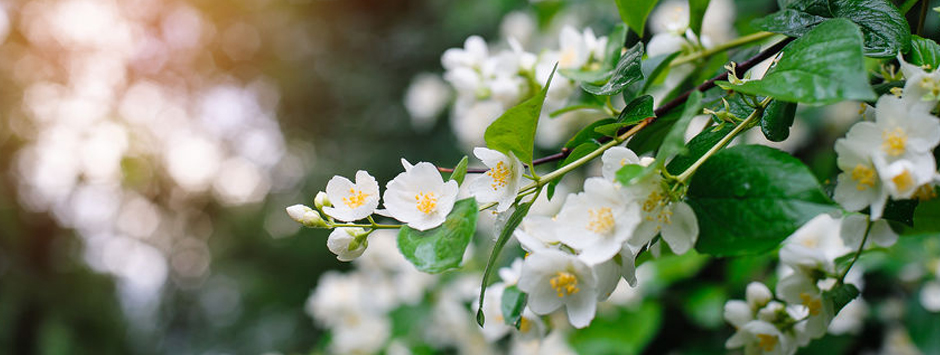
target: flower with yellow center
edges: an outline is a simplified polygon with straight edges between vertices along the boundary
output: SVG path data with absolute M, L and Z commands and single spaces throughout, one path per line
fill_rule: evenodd
M 673 201 L 668 192 L 664 190 L 661 175 L 654 174 L 635 185 L 628 187 L 630 195 L 643 197 L 640 202 L 642 207 L 641 216 L 642 220 L 634 232 L 629 242 L 634 249 L 639 249 L 651 241 L 659 233 L 675 254 L 685 254 L 695 243 L 699 233 L 697 219 L 694 212 L 688 204 L 683 201 Z
M 329 200 L 333 202 L 334 206 L 326 206 L 322 209 L 327 215 L 341 221 L 353 221 L 362 219 L 371 215 L 375 210 L 379 203 L 379 189 L 378 184 L 374 178 L 365 171 L 359 170 L 356 174 L 356 182 L 354 183 L 345 177 L 335 176 L 327 183 L 326 190 L 326 194 Z
M 403 159 L 405 170 L 388 183 L 383 198 L 386 210 L 377 212 L 379 213 L 394 218 L 417 230 L 427 230 L 438 226 L 442 224 L 452 209 L 457 197 L 458 189 L 458 183 L 452 180 L 444 182 L 436 167 L 430 163 L 422 162 L 413 166 Z
M 623 166 L 631 164 L 640 164 L 640 159 L 637 154 L 628 148 L 616 146 L 611 148 L 604 152 L 601 158 L 602 162 L 602 175 L 604 178 L 612 181 L 616 181 L 616 174 Z
M 781 262 L 795 269 L 806 270 L 820 270 L 834 273 L 834 259 L 849 252 L 853 249 L 846 246 L 840 236 L 841 228 L 841 221 L 826 214 L 821 214 L 805 224 L 785 240 L 779 254 Z
M 589 265 L 596 265 L 612 259 L 627 241 L 639 222 L 640 214 L 638 205 L 618 184 L 603 178 L 596 177 L 585 180 L 583 193 L 570 194 L 556 217 L 558 230 L 557 237 L 563 243 L 579 251 L 578 257 Z
M 832 309 L 822 302 L 822 291 L 817 285 L 817 279 L 811 277 L 806 273 L 799 270 L 779 280 L 775 290 L 778 297 L 792 306 L 798 306 L 797 309 L 802 309 L 805 315 L 803 323 L 798 326 L 797 332 L 809 339 L 815 339 L 824 336 L 834 316 Z
M 890 196 L 896 199 L 903 199 L 912 198 L 922 185 L 934 183 L 936 176 L 936 162 L 931 154 L 919 154 L 908 159 L 895 161 L 891 163 L 886 163 L 880 158 L 876 159 L 876 168 L 884 185 L 885 189 Z
M 542 315 L 551 313 L 562 307 L 566 308 L 569 321 L 575 328 L 582 328 L 588 325 L 594 317 L 598 298 L 598 284 L 594 269 L 581 261 L 575 256 L 559 250 L 551 249 L 545 249 L 533 253 L 524 260 L 522 271 L 518 284 L 519 289 L 528 294 L 528 306 L 535 314 Z
M 852 127 L 844 138 L 838 139 L 835 144 L 835 151 L 837 155 L 837 165 L 842 172 L 838 176 L 833 198 L 845 209 L 851 211 L 859 211 L 871 206 L 871 216 L 876 218 L 880 217 L 888 197 L 872 160 L 873 153 L 882 152 L 882 146 L 872 147 L 872 142 L 878 142 L 881 138 L 876 126 L 870 122 L 860 122 Z
M 524 167 L 521 161 L 511 152 L 507 155 L 497 151 L 477 146 L 474 150 L 474 155 L 482 161 L 489 169 L 482 175 L 468 183 L 468 191 L 480 203 L 497 202 L 497 212 L 507 211 L 512 205 L 523 182 Z
M 725 346 L 729 349 L 734 349 L 744 347 L 744 354 L 760 354 L 787 355 L 795 353 L 797 349 L 797 342 L 792 336 L 783 333 L 775 326 L 771 323 L 761 320 L 753 320 L 746 323 L 738 329 L 736 333 L 726 341 Z

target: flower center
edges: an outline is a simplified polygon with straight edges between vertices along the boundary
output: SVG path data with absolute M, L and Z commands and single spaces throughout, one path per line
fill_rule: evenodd
M 519 330 L 523 333 L 528 333 L 529 331 L 532 327 L 532 322 L 527 319 L 527 318 L 523 317 L 520 319 L 520 323 Z
M 883 132 L 882 136 L 883 140 L 882 149 L 889 155 L 895 157 L 904 154 L 906 147 L 907 135 L 901 128 L 897 127 L 894 130 Z
M 503 161 L 499 161 L 495 167 L 487 171 L 486 175 L 490 176 L 493 180 L 491 186 L 493 190 L 497 190 L 500 188 L 506 187 L 508 183 L 508 179 L 511 175 L 511 172 Z
M 646 219 L 649 221 L 654 221 L 659 222 L 660 225 L 665 224 L 671 224 L 671 217 L 673 213 L 668 206 L 669 200 L 666 195 L 661 193 L 658 191 L 653 191 L 648 197 L 644 203 L 642 208 L 647 214 Z
M 920 83 L 920 86 L 928 92 L 922 97 L 922 101 L 931 101 L 935 100 L 940 97 L 940 81 L 932 80 L 928 77 L 924 77 Z
M 549 282 L 552 288 L 556 291 L 559 298 L 569 295 L 575 294 L 579 292 L 579 288 L 577 287 L 578 281 L 576 276 L 571 273 L 558 271 L 556 276 L 550 279 Z
M 343 197 L 342 200 L 345 205 L 351 209 L 357 208 L 361 206 L 366 203 L 366 198 L 371 195 L 365 193 L 360 190 L 357 190 L 353 188 L 350 188 L 348 197 Z
M 818 245 L 818 240 L 815 238 L 805 238 L 799 243 L 806 247 L 811 249 L 815 249 Z
M 815 316 L 820 314 L 822 309 L 822 303 L 820 299 L 812 297 L 810 294 L 804 293 L 800 293 L 799 297 L 802 301 L 802 304 L 808 308 L 810 315 Z
M 764 352 L 768 352 L 773 351 L 778 341 L 777 337 L 773 335 L 765 334 L 756 334 L 759 341 L 758 345 Z
M 904 170 L 902 173 L 897 175 L 892 178 L 892 182 L 896 185 L 898 191 L 907 191 L 912 188 L 915 183 L 913 178 L 909 170 Z
M 434 212 L 436 208 L 438 199 L 433 192 L 420 192 L 415 196 L 416 204 L 416 208 L 420 211 L 426 214 L 430 214 Z
M 922 201 L 927 201 L 937 197 L 937 194 L 932 184 L 926 184 L 919 187 L 915 192 L 913 196 L 916 199 Z
M 875 171 L 867 166 L 861 164 L 857 164 L 853 169 L 851 173 L 851 178 L 857 182 L 857 186 L 856 186 L 859 191 L 863 191 L 875 185 Z
M 606 235 L 612 232 L 615 226 L 615 221 L 610 208 L 608 207 L 603 207 L 601 208 L 588 210 L 589 218 L 587 229 L 598 234 Z
M 563 68 L 567 68 L 573 65 L 577 55 L 575 50 L 570 49 L 563 52 L 559 60 L 558 66 Z

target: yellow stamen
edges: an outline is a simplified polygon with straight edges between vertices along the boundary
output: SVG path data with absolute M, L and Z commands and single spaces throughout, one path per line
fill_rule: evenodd
M 906 133 L 901 128 L 897 127 L 894 130 L 883 132 L 882 136 L 883 140 L 882 148 L 888 155 L 896 157 L 905 153 L 907 137 Z
M 801 293 L 799 296 L 802 301 L 802 304 L 808 308 L 810 315 L 815 316 L 820 314 L 822 310 L 822 303 L 820 299 L 812 297 L 810 294 L 805 293 Z
M 773 335 L 763 334 L 758 334 L 756 335 L 759 340 L 758 346 L 765 352 L 769 352 L 773 351 L 778 341 L 777 337 Z
M 889 90 L 891 94 L 895 95 L 897 98 L 901 98 L 902 94 L 902 88 L 898 87 L 895 87 Z
M 912 188 L 914 184 L 914 179 L 909 170 L 904 170 L 902 173 L 895 176 L 891 179 L 897 188 L 898 191 L 907 191 Z
M 587 229 L 598 234 L 606 235 L 612 232 L 615 226 L 615 221 L 610 208 L 608 207 L 604 207 L 597 209 L 588 209 L 589 218 Z
M 917 189 L 913 195 L 913 199 L 914 198 L 921 201 L 926 201 L 931 200 L 937 197 L 937 194 L 932 184 L 926 184 L 921 186 Z
M 418 210 L 426 214 L 431 214 L 436 210 L 437 202 L 437 198 L 433 192 L 420 192 L 415 196 L 416 202 L 416 206 Z
M 495 167 L 487 171 L 485 174 L 489 176 L 494 180 L 491 186 L 494 190 L 507 186 L 508 180 L 511 176 L 511 172 L 504 162 L 500 161 Z
M 361 206 L 366 202 L 366 198 L 371 195 L 365 193 L 360 190 L 357 190 L 353 188 L 349 188 L 349 197 L 343 197 L 342 200 L 345 205 L 351 209 L 357 208 Z
M 532 327 L 532 322 L 527 319 L 527 318 L 524 317 L 520 319 L 520 323 L 519 330 L 524 333 L 528 333 L 529 331 Z
M 576 276 L 570 273 L 558 271 L 556 276 L 550 279 L 549 282 L 552 288 L 556 291 L 559 298 L 569 295 L 575 294 L 579 292 L 579 288 L 577 287 L 578 281 Z
M 857 182 L 857 190 L 863 191 L 875 185 L 875 170 L 862 164 L 858 164 L 851 172 L 851 178 Z

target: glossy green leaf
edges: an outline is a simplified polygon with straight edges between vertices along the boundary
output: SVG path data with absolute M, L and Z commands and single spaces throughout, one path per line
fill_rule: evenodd
M 463 156 L 463 157 L 456 166 L 450 176 L 448 180 L 453 180 L 457 182 L 461 186 L 467 173 L 468 163 L 468 156 Z
M 868 83 L 867 73 L 864 66 L 862 51 L 862 36 L 857 26 L 845 19 L 832 19 L 816 27 L 784 48 L 778 63 L 760 80 L 755 80 L 732 86 L 733 90 L 753 95 L 770 96 L 783 101 L 816 104 L 830 104 L 845 100 L 875 100 L 875 95 Z
M 519 225 L 527 214 L 532 205 L 532 202 L 518 204 L 511 214 L 496 240 L 483 273 L 479 298 L 478 310 L 476 316 L 476 320 L 479 326 L 483 326 L 485 322 L 485 317 L 483 313 L 483 305 L 486 289 L 489 283 L 489 278 L 496 266 L 496 260 L 515 230 Z
M 689 26 L 692 31 L 697 35 L 701 35 L 702 21 L 704 16 L 710 1 L 711 0 L 688 0 L 689 8 Z
M 813 174 L 801 161 L 786 153 L 766 146 L 742 145 L 723 150 L 708 159 L 693 176 L 687 193 L 688 202 L 695 212 L 699 223 L 700 233 L 696 248 L 699 252 L 721 256 L 742 255 L 760 253 L 773 249 L 797 229 L 815 216 L 838 209 L 835 205 L 827 198 Z
M 518 289 L 517 285 L 513 285 L 505 288 L 502 295 L 501 304 L 501 311 L 505 324 L 517 327 L 518 329 L 522 316 L 523 312 L 527 303 L 527 294 Z
M 823 292 L 823 298 L 832 309 L 834 315 L 838 314 L 841 309 L 847 304 L 857 297 L 858 297 L 860 293 L 857 287 L 851 284 L 842 283 L 844 284 L 838 284 L 830 290 Z
M 619 60 L 609 80 L 604 84 L 599 86 L 588 83 L 582 83 L 582 88 L 589 93 L 596 95 L 614 95 L 620 93 L 628 86 L 643 79 L 643 75 L 641 67 L 641 61 L 644 51 L 642 42 L 635 45 L 626 52 Z
M 402 254 L 410 262 L 419 270 L 428 273 L 438 273 L 459 267 L 467 247 L 475 231 L 478 212 L 478 206 L 474 198 L 468 198 L 456 202 L 452 210 L 441 226 L 425 231 L 419 231 L 403 225 L 398 235 L 398 246 Z
M 487 147 L 501 152 L 508 155 L 512 151 L 524 164 L 531 164 L 533 154 L 534 140 L 536 129 L 548 88 L 553 78 L 555 71 L 554 68 L 547 81 L 541 90 L 532 97 L 509 109 L 487 127 L 484 137 Z
M 655 116 L 653 106 L 653 97 L 649 95 L 643 95 L 633 100 L 627 104 L 617 119 L 618 122 L 630 125 L 638 123 L 647 118 Z
M 627 24 L 631 29 L 642 37 L 647 19 L 650 13 L 655 6 L 658 0 L 616 0 L 616 2 L 620 16 L 623 22 Z
M 911 50 L 907 58 L 909 63 L 919 66 L 928 66 L 932 69 L 935 70 L 940 67 L 940 46 L 934 40 L 923 38 L 913 34 L 911 41 Z
M 767 31 L 784 34 L 794 37 L 802 36 L 814 27 L 831 18 L 845 18 L 857 24 L 863 33 L 865 55 L 875 57 L 891 57 L 902 51 L 906 53 L 910 40 L 910 29 L 903 15 L 890 1 L 884 0 L 794 0 L 781 3 L 782 10 L 751 22 L 754 27 Z
M 702 110 L 701 102 L 702 93 L 696 90 L 691 92 L 686 102 L 682 112 L 677 122 L 671 127 L 669 132 L 665 137 L 655 157 L 656 164 L 661 167 L 669 160 L 685 151 L 685 133 L 692 118 L 697 115 L 701 114 Z
M 760 127 L 762 132 L 767 139 L 774 142 L 780 142 L 788 139 L 790 128 L 794 121 L 797 105 L 796 103 L 782 101 L 776 100 L 772 100 L 764 111 L 760 121 Z

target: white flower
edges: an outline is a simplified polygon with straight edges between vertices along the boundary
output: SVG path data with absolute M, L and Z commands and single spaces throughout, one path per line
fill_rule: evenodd
M 906 102 L 891 95 L 884 95 L 876 102 L 876 119 L 874 123 L 862 122 L 858 123 L 862 140 L 876 147 L 877 156 L 883 156 L 888 164 L 900 160 L 911 159 L 914 155 L 930 154 L 940 141 L 940 121 L 925 111 L 911 109 Z
M 422 162 L 412 166 L 403 160 L 406 171 L 401 173 L 388 183 L 383 197 L 387 215 L 405 223 L 410 227 L 422 231 L 437 227 L 442 224 L 452 209 L 459 189 L 456 181 L 451 180 L 444 182 L 436 167 L 430 163 Z
M 743 326 L 754 319 L 754 310 L 749 307 L 748 303 L 741 300 L 730 300 L 725 303 L 724 308 L 723 317 L 733 326 L 737 329 Z
M 503 104 L 495 100 L 490 100 L 478 101 L 474 98 L 458 98 L 454 105 L 450 120 L 451 126 L 455 135 L 462 145 L 468 148 L 480 145 L 484 143 L 483 139 L 486 128 L 506 110 Z
M 569 195 L 558 216 L 559 240 L 579 251 L 579 258 L 590 265 L 595 265 L 609 260 L 621 250 L 622 246 L 630 237 L 640 220 L 639 207 L 631 202 L 619 185 L 599 177 L 586 179 L 583 193 Z
M 615 290 L 621 278 L 621 265 L 617 264 L 615 260 L 611 259 L 603 263 L 596 265 L 592 268 L 597 282 L 597 293 L 598 301 L 603 301 L 609 298 L 610 296 Z
M 822 292 L 811 278 L 800 272 L 795 272 L 780 280 L 776 287 L 776 293 L 783 300 L 790 304 L 803 306 L 808 313 L 808 318 L 804 321 L 805 325 L 798 328 L 799 338 L 804 336 L 810 339 L 815 339 L 824 335 L 834 315 L 832 309 L 822 298 Z
M 582 328 L 587 326 L 595 316 L 597 300 L 596 280 L 591 268 L 574 256 L 555 250 L 543 250 L 531 254 L 525 260 L 518 286 L 523 291 L 528 294 L 528 305 L 533 312 L 540 315 L 545 315 L 565 306 L 569 321 L 575 328 Z
M 335 176 L 327 183 L 326 192 L 329 199 L 334 205 L 331 207 L 324 207 L 323 212 L 332 217 L 338 220 L 345 221 L 353 221 L 362 219 L 372 215 L 379 203 L 379 189 L 378 184 L 374 178 L 365 171 L 359 170 L 356 174 L 356 180 L 355 184 L 345 177 Z
M 628 283 L 630 287 L 636 287 L 637 284 L 636 269 L 635 261 L 638 250 L 634 250 L 628 243 L 624 243 L 619 254 L 621 257 L 621 274 L 623 279 Z
M 326 224 L 318 212 L 307 206 L 300 204 L 296 204 L 286 208 L 286 211 L 293 220 L 308 227 L 326 227 Z
M 845 245 L 840 235 L 841 222 L 826 214 L 821 214 L 808 222 L 788 237 L 779 253 L 781 262 L 796 269 L 805 270 L 821 270 L 834 273 L 834 259 L 853 250 Z
M 835 144 L 835 150 L 837 154 L 837 165 L 842 171 L 837 178 L 837 183 L 834 193 L 834 200 L 849 211 L 859 211 L 871 205 L 871 218 L 876 219 L 880 218 L 888 197 L 871 158 L 872 151 L 871 146 L 872 142 L 867 140 L 871 135 L 869 131 L 873 128 L 871 123 L 862 122 L 852 127 L 848 132 L 845 138 L 838 139 Z
M 791 354 L 795 353 L 797 349 L 792 339 L 779 331 L 775 326 L 767 322 L 758 320 L 753 320 L 741 326 L 735 334 L 726 341 L 725 346 L 729 349 L 733 349 L 744 347 L 744 354 L 772 354 L 776 355 Z
M 628 188 L 631 194 L 639 197 L 642 208 L 641 215 L 641 222 L 634 232 L 629 242 L 634 248 L 639 248 L 649 242 L 656 234 L 660 234 L 673 252 L 680 255 L 686 253 L 696 242 L 699 230 L 695 213 L 688 204 L 682 201 L 672 201 L 661 183 L 662 177 L 658 174 L 653 174 L 652 176 Z
M 899 53 L 898 58 L 901 65 L 901 70 L 907 80 L 904 88 L 902 97 L 913 109 L 928 112 L 935 106 L 940 97 L 940 71 L 935 68 L 932 72 L 928 72 L 923 68 L 907 63 Z
M 631 150 L 629 148 L 616 146 L 618 147 L 613 147 L 604 152 L 601 159 L 602 161 L 602 176 L 606 179 L 612 181 L 616 181 L 616 173 L 624 166 L 630 164 L 640 164 L 640 158 Z
M 470 194 L 474 196 L 480 203 L 498 202 L 496 212 L 502 212 L 507 211 L 514 201 L 523 181 L 524 167 L 521 161 L 511 152 L 507 155 L 491 149 L 478 147 L 473 150 L 474 155 L 482 161 L 489 169 L 479 178 L 471 182 L 469 188 Z
M 445 69 L 450 70 L 460 67 L 465 67 L 478 68 L 482 66 L 485 60 L 489 57 L 489 53 L 486 42 L 483 38 L 475 35 L 469 37 L 465 40 L 463 48 L 452 48 L 445 51 L 441 58 L 442 64 Z
M 532 253 L 541 250 L 555 248 L 559 243 L 558 235 L 557 231 L 558 225 L 554 219 L 546 216 L 529 215 L 522 220 L 521 227 L 514 230 L 514 236 L 526 251 Z
M 753 309 L 758 309 L 764 306 L 773 299 L 773 295 L 767 286 L 760 282 L 750 282 L 746 288 L 746 300 L 749 306 Z
M 438 75 L 423 73 L 414 77 L 406 92 L 404 100 L 404 105 L 411 117 L 411 123 L 414 128 L 422 131 L 431 128 L 450 98 L 451 94 L 450 90 Z
M 522 266 L 524 262 L 522 258 L 517 258 L 509 265 L 511 266 L 501 268 L 498 270 L 498 274 L 503 282 L 508 285 L 513 285 L 517 284 L 519 279 L 521 275 Z
M 328 239 L 327 245 L 330 251 L 337 255 L 337 259 L 341 261 L 350 261 L 355 259 L 362 255 L 368 245 L 366 238 L 359 238 L 365 231 L 361 228 L 336 228 L 331 233 Z
M 933 182 L 936 176 L 936 163 L 932 154 L 926 153 L 912 156 L 907 159 L 894 161 L 893 163 L 886 163 L 882 156 L 874 156 L 874 162 L 880 178 L 883 182 L 885 189 L 890 196 L 896 199 L 904 199 L 911 198 L 916 192 L 920 186 Z
M 339 354 L 366 354 L 379 352 L 384 346 L 391 334 L 391 323 L 386 316 L 370 315 L 368 317 L 360 318 L 350 318 L 341 326 L 332 328 L 330 347 L 329 345 L 330 353 Z
M 919 299 L 922 306 L 927 310 L 931 312 L 940 312 L 940 281 L 933 280 L 925 283 L 924 285 L 919 293 Z
M 863 238 L 867 227 L 867 216 L 859 214 L 854 214 L 843 217 L 842 221 L 840 235 L 845 245 L 852 249 L 857 249 Z M 870 248 L 873 243 L 883 247 L 888 247 L 894 244 L 897 240 L 898 236 L 891 228 L 886 220 L 881 219 L 872 222 L 869 230 L 865 248 Z
M 590 58 L 591 50 L 585 40 L 586 37 L 570 26 L 566 26 L 560 31 L 558 68 L 563 69 L 578 69 L 584 66 Z

